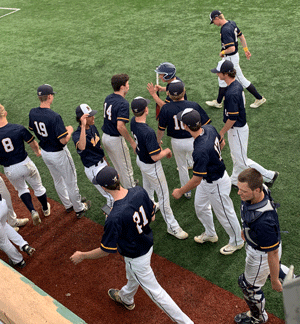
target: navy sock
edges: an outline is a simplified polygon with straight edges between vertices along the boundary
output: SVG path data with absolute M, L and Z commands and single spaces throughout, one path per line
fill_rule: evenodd
M 47 210 L 48 209 L 47 204 L 47 197 L 46 193 L 41 196 L 37 197 L 41 204 L 42 204 L 42 208 L 43 210 Z
M 257 91 L 253 84 L 251 83 L 249 87 L 246 88 L 256 99 L 261 100 L 262 98 L 262 97 Z
M 32 200 L 30 193 L 25 193 L 20 196 L 20 197 L 23 202 L 27 208 L 30 212 L 35 209 L 33 205 Z

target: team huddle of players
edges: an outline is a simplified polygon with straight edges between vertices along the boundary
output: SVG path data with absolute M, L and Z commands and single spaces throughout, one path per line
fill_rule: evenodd
M 238 280 L 250 309 L 247 313 L 238 314 L 235 319 L 236 323 L 265 323 L 268 317 L 264 309 L 265 300 L 261 288 L 270 272 L 273 289 L 282 290 L 279 279 L 285 276 L 279 264 L 281 249 L 277 212 L 268 188 L 272 186 L 279 173 L 264 168 L 247 157 L 249 130 L 246 119 L 244 88 L 253 94 L 257 100 L 249 107 L 256 108 L 266 101 L 243 75 L 239 66 L 238 43 L 239 38 L 247 58 L 251 57 L 245 38 L 233 21 L 226 20 L 220 11 L 216 10 L 210 14 L 210 21 L 221 28 L 222 50 L 220 54 L 221 60 L 211 72 L 219 76 L 219 94 L 217 100 L 205 102 L 210 106 L 222 108 L 224 103 L 223 117 L 224 127 L 218 132 L 212 125 L 209 117 L 199 104 L 188 100 L 184 83 L 176 74 L 176 67 L 170 62 L 161 63 L 155 71 L 167 87 L 148 83 L 147 88 L 159 108 L 158 129 L 156 133 L 147 123 L 149 100 L 138 96 L 129 104 L 125 97 L 129 90 L 129 76 L 125 74 L 114 75 L 111 79 L 113 93 L 107 96 L 104 102 L 104 117 L 102 129 L 102 140 L 95 123 L 96 110 L 91 109 L 88 104 L 81 104 L 75 110 L 78 126 L 74 132 L 72 126 L 65 126 L 60 115 L 50 109 L 56 93 L 50 85 L 44 84 L 36 90 L 41 105 L 29 112 L 29 128 L 39 140 L 39 145 L 32 134 L 23 126 L 8 123 L 7 110 L 0 104 L 0 164 L 4 166 L 4 173 L 18 192 L 19 196 L 31 214 L 34 225 L 41 223 L 40 215 L 33 205 L 27 183 L 32 187 L 42 206 L 44 217 L 50 216 L 50 205 L 37 168 L 26 152 L 24 142 L 29 144 L 37 156 L 41 155 L 51 174 L 59 197 L 67 212 L 75 211 L 77 218 L 81 218 L 91 206 L 91 202 L 79 194 L 74 162 L 66 144 L 72 139 L 83 164 L 86 175 L 106 200 L 107 214 L 114 209 L 115 192 L 107 190 L 97 175 L 108 167 L 105 152 L 117 172 L 121 185 L 126 191 L 138 185 L 134 178 L 128 142 L 136 154 L 136 163 L 141 171 L 144 189 L 153 204 L 155 214 L 159 209 L 167 226 L 167 232 L 178 239 L 186 239 L 189 235 L 180 226 L 172 211 L 169 191 L 161 160 L 174 156 L 178 170 L 181 187 L 174 190 L 171 195 L 176 199 L 192 199 L 192 189 L 196 188 L 194 203 L 197 217 L 204 227 L 204 232 L 193 238 L 199 244 L 219 241 L 214 225 L 212 209 L 229 237 L 228 243 L 219 250 L 224 255 L 230 255 L 243 248 L 245 240 L 247 255 L 260 260 L 260 264 L 254 266 L 247 262 L 245 271 Z M 31 256 L 35 250 L 17 233 L 18 227 L 26 224 L 29 219 L 16 219 L 4 183 L 0 181 L 0 203 L 7 206 L 1 209 L 1 218 L 7 217 L 8 223 L 0 221 L 8 238 L 0 246 L 9 256 L 11 265 L 22 268 L 25 264 L 22 255 L 12 247 L 10 240 Z M 243 226 L 242 230 L 230 196 L 232 186 L 238 189 L 245 208 L 242 214 Z M 233 162 L 233 169 L 230 178 L 227 173 L 221 152 L 226 143 L 224 137 L 226 133 Z M 126 303 L 118 291 L 109 291 L 110 297 L 130 309 L 133 299 Z M 171 138 L 172 151 L 168 148 L 163 149 L 161 145 L 165 130 Z M 140 209 L 134 217 L 138 230 L 143 231 L 144 225 L 140 225 Z M 274 232 L 267 232 L 267 214 L 274 223 Z M 177 323 L 192 323 L 185 315 L 181 314 Z M 166 99 L 162 100 L 158 92 L 166 92 Z M 72 258 L 74 263 L 82 261 L 78 255 Z M 120 253 L 127 257 L 127 244 Z M 255 221 L 259 222 L 259 233 L 253 225 Z M 189 176 L 189 168 L 193 168 L 193 176 Z M 154 202 L 154 192 L 157 196 L 159 202 Z M 130 106 L 134 116 L 130 119 Z M 125 126 L 130 122 L 130 132 Z M 256 182 L 252 185 L 253 178 L 258 178 Z M 272 266 L 268 258 L 273 258 Z M 135 195 L 130 191 L 133 201 Z

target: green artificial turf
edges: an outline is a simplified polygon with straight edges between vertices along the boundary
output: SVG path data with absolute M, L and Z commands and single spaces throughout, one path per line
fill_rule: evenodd
M 300 272 L 299 235 L 300 220 L 299 209 L 299 104 L 300 100 L 299 85 L 299 13 L 297 2 L 291 0 L 278 2 L 272 0 L 234 1 L 197 1 L 169 0 L 161 1 L 135 0 L 123 1 L 117 0 L 105 1 L 101 0 L 73 1 L 18 0 L 14 1 L 2 0 L 1 7 L 20 8 L 16 13 L 0 18 L 1 44 L 1 71 L 0 102 L 7 109 L 9 122 L 27 125 L 29 109 L 40 105 L 36 95 L 37 86 L 49 82 L 57 92 L 52 109 L 61 114 L 66 125 L 71 125 L 76 129 L 75 107 L 85 102 L 98 111 L 96 125 L 100 131 L 103 120 L 103 101 L 112 90 L 110 83 L 111 75 L 118 73 L 127 73 L 130 77 L 130 89 L 126 99 L 130 102 L 136 96 L 150 97 L 146 87 L 148 82 L 155 82 L 154 68 L 160 63 L 166 61 L 172 62 L 177 67 L 177 74 L 185 83 L 189 100 L 197 101 L 206 111 L 219 131 L 222 126 L 222 111 L 205 105 L 205 101 L 216 99 L 218 86 L 216 76 L 209 71 L 219 62 L 220 40 L 218 27 L 209 24 L 209 13 L 215 9 L 221 10 L 227 19 L 234 19 L 245 36 L 252 56 L 249 62 L 240 49 L 240 63 L 244 74 L 268 101 L 257 110 L 248 107 L 255 100 L 246 90 L 247 116 L 250 132 L 248 156 L 269 169 L 280 171 L 280 175 L 272 190 L 273 198 L 281 204 L 279 211 L 283 243 L 282 262 L 288 266 L 294 264 L 296 272 Z M 196 217 L 192 200 L 181 199 L 177 201 L 171 197 L 171 205 L 179 224 L 191 235 L 183 242 L 167 234 L 165 224 L 159 212 L 152 226 L 155 238 L 155 252 L 177 264 L 242 297 L 236 278 L 244 271 L 245 251 L 240 251 L 231 256 L 222 256 L 218 250 L 228 242 L 228 237 L 219 223 L 215 221 L 219 242 L 215 244 L 196 245 L 192 237 L 203 233 L 203 227 Z M 82 164 L 72 141 L 68 146 L 76 163 L 80 193 L 90 199 L 93 205 L 87 216 L 103 225 L 104 219 L 100 207 L 106 202 L 85 176 Z M 267 310 L 284 319 L 282 295 L 272 290 L 268 281 L 264 288 Z M 58 200 L 51 177 L 41 158 L 34 157 L 28 146 L 29 155 L 38 167 L 49 197 Z M 170 192 L 180 185 L 174 158 L 162 160 Z M 148 124 L 156 130 L 155 104 L 152 99 Z M 227 169 L 231 173 L 232 163 L 227 144 L 222 153 Z M 140 172 L 135 162 L 135 157 L 131 149 L 135 178 L 142 181 Z M 238 214 L 240 200 L 234 188 L 231 195 Z M 170 147 L 170 140 L 165 135 L 163 147 Z M 0 9 L 0 17 L 10 10 Z

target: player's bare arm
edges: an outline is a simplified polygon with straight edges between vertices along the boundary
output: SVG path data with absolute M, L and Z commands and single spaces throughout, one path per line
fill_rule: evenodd
M 86 259 L 98 259 L 109 255 L 110 254 L 104 251 L 100 248 L 99 248 L 86 252 L 76 251 L 70 258 L 72 262 L 76 265 Z
M 184 193 L 188 192 L 195 188 L 201 183 L 202 179 L 202 177 L 199 177 L 194 175 L 187 183 L 187 184 L 180 188 L 177 188 L 173 190 L 172 196 L 176 199 L 180 199 Z
M 282 291 L 282 286 L 280 280 L 279 282 L 279 277 L 280 265 L 279 260 L 278 249 L 268 252 L 268 262 L 270 271 L 270 275 L 272 287 L 273 290 L 280 292 Z
M 224 135 L 228 132 L 227 131 L 232 128 L 236 121 L 237 120 L 232 120 L 228 119 L 219 133 L 222 139 L 223 137 L 224 139 Z M 220 144 L 221 146 L 221 141 Z
M 220 57 L 224 57 L 226 55 L 234 52 L 235 50 L 235 46 L 231 46 L 226 49 L 221 51 L 219 54 Z
M 158 154 L 152 155 L 151 154 L 151 159 L 156 162 L 156 161 L 160 160 L 165 157 L 170 159 L 172 156 L 172 152 L 169 148 L 165 148 L 167 149 L 161 150 Z
M 29 143 L 30 146 L 34 152 L 37 157 L 41 156 L 41 151 L 37 142 L 35 141 L 37 140 L 33 140 L 33 141 Z
M 129 142 L 135 153 L 136 153 L 136 144 L 132 137 L 130 135 L 126 127 L 126 126 L 125 122 L 117 120 L 117 128 L 119 132 L 125 139 L 125 140 Z
M 150 94 L 158 105 L 161 107 L 166 103 L 161 99 L 160 99 L 156 93 L 157 89 L 156 91 L 156 86 L 153 85 L 153 83 L 148 83 L 147 87 L 147 91 L 148 90 Z
M 85 150 L 86 146 L 86 124 L 87 120 L 86 120 L 89 116 L 89 114 L 85 114 L 80 118 L 81 124 L 81 129 L 80 136 L 79 140 L 76 145 L 77 148 L 82 151 Z
M 158 128 L 157 135 L 157 141 L 160 146 L 162 143 L 162 139 L 164 135 L 165 131 L 163 131 L 159 129 Z
M 244 36 L 245 35 L 242 35 L 238 37 L 240 40 L 245 53 L 247 59 L 250 60 L 251 54 L 247 46 L 246 40 Z
M 70 126 L 66 126 L 66 129 L 68 133 L 67 136 L 64 137 L 60 139 L 60 142 L 64 145 L 66 145 L 69 141 L 72 135 L 73 131 L 73 128 L 70 124 Z

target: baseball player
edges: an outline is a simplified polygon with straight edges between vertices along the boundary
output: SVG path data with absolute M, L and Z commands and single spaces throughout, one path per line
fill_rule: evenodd
M 74 210 L 76 214 L 77 218 L 81 218 L 91 206 L 91 202 L 81 197 L 77 184 L 77 178 L 75 166 L 71 155 L 67 147 L 67 144 L 71 137 L 73 130 L 72 126 L 65 126 L 60 115 L 50 109 L 55 93 L 50 85 L 44 84 L 37 89 L 37 94 L 40 101 L 40 106 L 32 109 L 29 114 L 29 129 L 35 133 L 40 142 L 41 152 L 42 157 L 52 176 L 57 193 L 67 212 Z
M 233 204 L 230 196 L 231 186 L 230 179 L 225 169 L 225 165 L 221 155 L 221 150 L 225 144 L 224 139 L 220 137 L 215 128 L 210 125 L 201 126 L 201 118 L 199 113 L 195 109 L 187 108 L 177 115 L 178 120 L 182 122 L 186 130 L 190 132 L 194 139 L 194 146 L 193 157 L 194 163 L 193 176 L 184 187 L 175 189 L 172 194 L 175 199 L 178 199 L 185 193 L 196 187 L 195 201 L 194 203 L 197 216 L 205 228 L 205 232 L 193 238 L 197 243 L 214 242 L 218 242 L 218 237 L 215 230 L 213 220 L 212 207 L 217 218 L 229 236 L 229 243 L 220 249 L 220 254 L 229 255 L 242 248 L 244 244 L 241 234 L 241 228 L 235 212 Z
M 247 157 L 247 153 L 249 130 L 246 120 L 245 99 L 243 88 L 239 82 L 235 79 L 236 71 L 232 62 L 227 60 L 221 60 L 218 64 L 217 68 L 211 70 L 212 73 L 216 73 L 220 79 L 227 83 L 228 88 L 225 95 L 224 106 L 223 120 L 225 124 L 224 125 L 220 132 L 222 138 L 227 132 L 228 136 L 228 141 L 233 162 L 233 169 L 231 177 L 231 182 L 233 186 L 237 187 L 237 179 L 240 172 L 249 167 L 255 168 L 257 170 L 263 175 L 265 181 L 270 188 L 279 175 L 279 172 L 267 170 Z
M 160 160 L 165 157 L 171 159 L 172 153 L 169 148 L 162 150 L 159 144 L 154 130 L 146 124 L 146 121 L 148 113 L 148 105 L 150 101 L 138 96 L 132 101 L 131 106 L 134 116 L 131 121 L 131 131 L 137 144 L 136 152 L 137 156 L 136 161 L 141 171 L 143 179 L 143 186 L 152 201 L 154 201 L 154 190 L 157 195 L 161 213 L 167 225 L 167 232 L 179 239 L 186 239 L 188 235 L 179 225 L 173 214 L 170 204 L 168 187 L 162 165 Z
M 77 264 L 86 259 L 97 259 L 107 256 L 111 253 L 115 253 L 119 252 L 124 258 L 126 266 L 126 273 L 127 283 L 121 290 L 115 289 L 109 289 L 108 294 L 114 301 L 123 305 L 126 309 L 131 310 L 135 309 L 134 297 L 140 285 L 151 299 L 155 303 L 170 317 L 173 322 L 185 324 L 193 323 L 191 319 L 182 311 L 157 281 L 150 264 L 153 250 L 153 234 L 149 224 L 155 219 L 153 202 L 149 198 L 148 194 L 142 187 L 138 186 L 127 190 L 120 185 L 120 180 L 117 172 L 113 167 L 105 166 L 96 176 L 95 181 L 113 196 L 115 201 L 112 209 L 105 222 L 104 233 L 102 238 L 100 247 L 87 252 L 76 251 L 71 257 L 72 263 Z
M 135 152 L 136 144 L 128 132 L 126 125 L 129 121 L 129 104 L 125 97 L 129 90 L 129 76 L 126 74 L 118 74 L 111 77 L 111 82 L 114 92 L 106 97 L 104 104 L 104 122 L 102 128 L 103 133 L 102 138 L 102 143 L 105 150 L 110 159 L 120 176 L 121 183 L 126 189 L 134 187 L 136 184 L 133 177 L 133 172 L 129 150 L 126 141 L 130 143 L 131 147 Z
M 22 125 L 8 123 L 7 118 L 7 112 L 4 107 L 0 104 L 0 164 L 4 166 L 4 173 L 17 191 L 19 196 L 31 214 L 34 226 L 40 224 L 41 220 L 38 213 L 33 206 L 31 195 L 26 182 L 28 182 L 33 189 L 35 195 L 41 203 L 44 216 L 46 217 L 50 215 L 50 205 L 47 201 L 46 189 L 42 184 L 41 178 L 38 170 L 30 158 L 25 150 L 24 141 L 28 143 L 38 157 L 41 153 L 38 145 L 29 131 Z
M 162 82 L 167 83 L 166 87 L 163 87 L 159 85 L 153 85 L 153 83 L 149 83 L 147 84 L 147 88 L 150 94 L 158 105 L 161 107 L 167 103 L 172 101 L 168 93 L 170 83 L 175 80 L 181 80 L 180 78 L 176 76 L 176 70 L 175 66 L 171 63 L 167 62 L 164 62 L 159 65 L 155 70 L 155 71 L 159 76 L 159 78 Z M 164 102 L 157 94 L 157 91 L 162 92 L 166 92 L 167 96 Z M 185 93 L 184 98 L 186 101 L 187 97 Z
M 241 172 L 238 177 L 238 193 L 241 198 L 241 216 L 243 224 L 243 231 L 242 236 L 246 243 L 246 258 L 245 271 L 238 279 L 238 283 L 242 290 L 246 301 L 250 309 L 248 312 L 242 313 L 235 316 L 235 322 L 242 324 L 250 323 L 254 324 L 259 323 L 266 323 L 268 320 L 268 316 L 265 310 L 265 298 L 262 289 L 269 274 L 273 290 L 282 291 L 282 286 L 281 282 L 285 277 L 289 269 L 280 263 L 280 258 L 282 252 L 280 230 L 276 205 L 271 197 L 270 192 L 267 186 L 263 185 L 263 177 L 257 170 L 250 168 Z
M 183 186 L 189 181 L 188 164 L 188 160 L 192 160 L 193 144 L 194 140 L 190 133 L 185 130 L 182 123 L 179 122 L 177 118 L 177 114 L 187 108 L 192 108 L 198 111 L 200 114 L 203 125 L 209 124 L 211 121 L 204 110 L 200 106 L 198 103 L 185 100 L 184 98 L 185 94 L 185 87 L 182 81 L 178 80 L 174 80 L 169 84 L 168 91 L 171 102 L 164 105 L 161 109 L 159 117 L 159 122 L 157 136 L 158 143 L 160 143 L 163 137 L 165 131 L 167 128 L 167 135 L 171 137 L 172 150 L 174 155 L 179 173 L 179 175 L 181 186 Z M 191 199 L 191 191 L 184 193 L 184 195 L 187 199 Z
M 94 117 L 97 112 L 96 110 L 92 110 L 87 104 L 80 104 L 76 109 L 76 119 L 79 123 L 77 130 L 72 134 L 72 138 L 76 147 L 78 153 L 84 166 L 85 173 L 88 178 L 91 182 L 100 170 L 104 167 L 108 165 L 104 155 L 104 151 L 101 147 L 101 142 L 99 133 L 95 125 L 95 117 Z M 113 205 L 113 198 L 98 185 L 95 185 L 96 188 L 107 201 L 107 205 L 111 208 Z
M 32 256 L 35 250 L 35 249 L 29 246 L 28 242 L 24 240 L 22 236 L 13 229 L 7 222 L 8 207 L 5 200 L 0 193 L 0 249 L 6 253 L 9 258 L 9 264 L 14 267 L 21 268 L 25 267 L 26 264 L 21 253 L 17 249 L 12 243 L 20 247 L 20 251 L 26 252 L 30 256 Z
M 12 226 L 16 231 L 19 231 L 19 227 L 24 226 L 28 223 L 29 219 L 27 218 L 22 218 L 24 219 L 17 218 L 17 216 L 13 208 L 10 194 L 8 190 L 2 177 L 0 175 L 0 193 L 2 196 L 6 201 L 7 206 L 8 210 L 7 215 L 7 220 L 8 224 Z
M 251 54 L 247 46 L 245 37 L 239 29 L 234 21 L 228 20 L 225 19 L 223 14 L 218 10 L 213 10 L 210 15 L 210 23 L 215 25 L 221 27 L 221 39 L 222 49 L 219 55 L 221 57 L 232 62 L 237 73 L 237 79 L 241 84 L 245 88 L 256 98 L 254 103 L 249 106 L 252 108 L 257 108 L 267 101 L 265 98 L 259 94 L 254 86 L 250 81 L 245 78 L 240 67 L 239 62 L 238 43 L 238 39 L 240 40 L 244 50 L 247 59 L 250 60 Z M 222 101 L 224 96 L 226 92 L 227 84 L 223 80 L 219 79 L 219 93 L 217 99 L 212 101 L 207 101 L 206 104 L 217 108 L 222 108 Z

